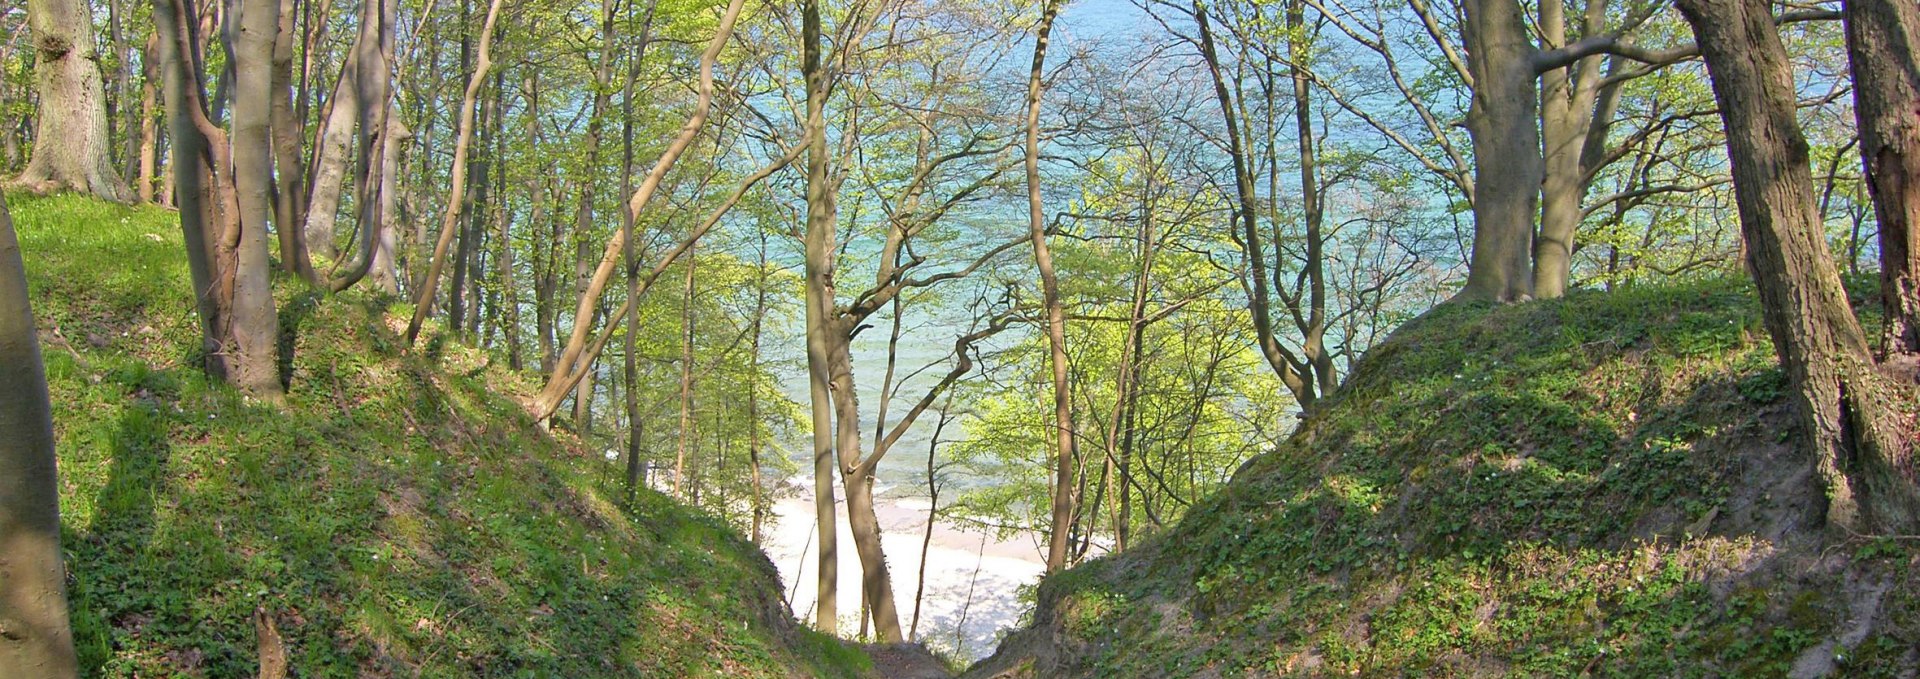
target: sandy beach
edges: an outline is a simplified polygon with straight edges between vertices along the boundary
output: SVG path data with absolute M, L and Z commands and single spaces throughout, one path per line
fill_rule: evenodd
M 918 639 L 937 649 L 970 661 L 990 655 L 1001 631 L 1016 625 L 1026 609 L 1017 592 L 1037 581 L 1044 570 L 1041 544 L 1033 533 L 999 541 L 982 533 L 963 530 L 949 521 L 936 522 L 926 560 L 927 585 L 921 604 Z M 804 621 L 811 621 L 817 596 L 817 558 L 813 506 L 810 496 L 778 500 L 774 509 L 776 525 L 768 532 L 764 548 L 780 571 L 793 612 Z M 912 622 L 928 508 L 925 498 L 891 498 L 883 491 L 876 496 L 876 513 L 883 530 L 883 546 L 888 557 L 903 633 Z M 845 518 L 844 499 L 838 504 L 838 604 L 841 632 L 850 636 L 859 629 L 860 565 Z

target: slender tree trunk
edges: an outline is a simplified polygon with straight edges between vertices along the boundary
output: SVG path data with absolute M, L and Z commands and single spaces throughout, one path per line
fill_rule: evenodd
M 403 225 L 399 209 L 399 192 L 398 176 L 402 170 L 401 150 L 412 134 L 402 121 L 397 110 L 390 109 L 387 116 L 387 133 L 385 142 L 382 146 L 382 170 L 379 176 L 380 226 L 368 278 L 369 283 L 376 289 L 388 294 L 398 294 L 400 290 L 397 263 L 399 251 L 398 235 Z
M 27 3 L 29 25 L 36 51 L 36 91 L 39 97 L 32 155 L 22 174 L 13 182 L 15 186 L 37 193 L 71 190 L 118 202 L 130 202 L 134 196 L 113 167 L 104 89 L 90 12 L 86 0 L 33 0 Z
M 315 285 L 320 283 L 313 271 L 304 236 L 305 171 L 302 150 L 306 134 L 305 121 L 297 116 L 294 102 L 293 73 L 295 24 L 300 3 L 296 0 L 279 0 L 278 26 L 272 48 L 271 67 L 271 131 L 273 159 L 276 166 L 277 181 L 274 187 L 274 222 L 282 268 Z M 366 5 L 377 6 L 379 0 L 367 0 Z
M 386 210 L 389 203 L 385 195 L 388 147 L 394 146 L 389 123 L 391 109 L 391 72 L 395 43 L 394 17 L 398 9 L 398 0 L 367 0 L 362 16 L 363 29 L 360 39 L 356 39 L 354 61 L 359 72 L 353 79 L 356 89 L 359 148 L 359 162 L 355 174 L 355 193 L 359 212 L 356 231 L 360 232 L 358 252 L 344 274 L 322 281 L 316 273 L 310 281 L 333 292 L 343 291 L 362 280 L 374 269 L 382 243 L 391 239 Z
M 453 179 L 440 232 L 423 281 L 417 292 L 415 308 L 406 333 L 406 339 L 409 346 L 416 342 L 422 326 L 433 305 L 439 277 L 452 240 L 460 226 L 461 208 L 465 200 L 467 158 L 473 135 L 474 113 L 475 104 L 492 64 L 490 48 L 494 28 L 503 0 L 491 0 L 479 45 L 477 64 L 466 88 L 461 105 L 453 165 L 450 175 Z
M 1538 84 L 1531 57 L 1535 50 L 1529 40 L 1517 0 L 1464 0 L 1465 20 L 1460 24 L 1474 82 L 1466 126 L 1472 138 L 1475 163 L 1474 236 L 1468 279 L 1457 299 L 1470 300 L 1521 301 L 1532 298 L 1531 254 L 1534 222 L 1543 172 L 1538 125 Z
M 1255 330 L 1255 339 L 1264 359 L 1293 397 L 1303 408 L 1310 407 L 1317 398 L 1315 383 L 1305 374 L 1311 369 L 1279 343 L 1272 326 L 1271 283 L 1262 246 L 1262 238 L 1257 221 L 1258 203 L 1254 188 L 1253 169 L 1235 112 L 1237 107 L 1219 57 L 1205 6 L 1197 1 L 1192 7 L 1200 40 L 1201 55 L 1209 72 L 1228 138 L 1228 151 L 1233 161 L 1237 203 L 1233 217 L 1239 224 L 1238 240 L 1245 253 L 1250 272 L 1246 285 L 1249 293 L 1249 311 Z
M 618 233 L 608 244 L 594 273 L 582 291 L 575 317 L 576 321 L 565 346 L 556 360 L 547 384 L 529 405 L 528 410 L 536 420 L 546 420 L 557 410 L 559 404 L 589 371 L 598 349 L 589 350 L 591 318 L 620 259 L 627 234 Z M 744 7 L 744 0 L 731 0 L 721 18 L 713 40 L 701 55 L 699 89 L 694 113 L 671 142 L 628 201 L 627 211 L 637 216 L 648 204 L 656 193 L 666 174 L 693 143 L 710 115 L 714 95 L 713 70 L 721 49 L 730 38 L 735 23 Z M 608 333 L 618 325 L 617 321 L 608 324 Z M 603 348 L 604 339 L 592 345 Z
M 1054 406 L 1053 424 L 1056 436 L 1055 479 L 1053 490 L 1047 570 L 1056 573 L 1066 566 L 1075 509 L 1074 474 L 1078 466 L 1064 332 L 1065 320 L 1051 253 L 1047 240 L 1044 207 L 1039 175 L 1039 120 L 1042 104 L 1044 64 L 1052 26 L 1060 5 L 1059 0 L 1046 0 L 1037 30 L 1033 61 L 1029 73 L 1026 103 L 1026 125 L 1025 168 L 1029 209 L 1029 230 L 1046 311 Z
M 938 501 L 939 491 L 936 474 L 937 449 L 945 428 L 952 418 L 953 391 L 949 391 L 941 408 L 941 412 L 929 442 L 926 470 L 926 478 L 929 495 L 927 519 L 919 561 L 913 612 L 907 637 L 910 642 L 919 640 L 917 632 L 925 591 L 927 558 L 939 508 Z
M 155 183 L 158 172 L 159 144 L 159 121 L 158 102 L 161 76 L 158 58 L 157 34 L 149 37 L 143 52 L 143 80 L 141 91 L 140 143 L 138 152 L 137 195 L 142 203 L 152 203 L 155 199 Z
M 330 260 L 337 259 L 339 255 L 335 242 L 335 228 L 348 170 L 349 150 L 355 132 L 356 114 L 362 104 L 358 100 L 359 85 L 355 81 L 362 70 L 358 64 L 358 55 L 364 52 L 357 45 L 350 51 L 327 101 L 315 149 L 307 199 L 301 207 L 305 245 L 310 252 Z M 373 4 L 379 0 L 365 0 Z
M 22 255 L 4 198 L 0 198 L 0 383 L 9 386 L 0 390 L 0 431 L 8 432 L 0 446 L 0 554 L 4 554 L 6 571 L 0 579 L 0 618 L 7 622 L 6 634 L 0 636 L 0 675 L 65 679 L 79 676 L 69 620 L 60 542 L 59 496 L 54 435 L 48 389 L 32 313 Z
M 1316 385 L 1315 395 L 1329 394 L 1338 386 L 1339 378 L 1326 345 L 1327 321 L 1327 297 L 1324 252 L 1326 236 L 1316 146 L 1322 135 L 1315 134 L 1312 123 L 1312 99 L 1309 76 L 1305 65 L 1312 57 L 1310 29 L 1305 25 L 1303 0 L 1290 0 L 1286 12 L 1289 40 L 1289 69 L 1295 113 L 1296 137 L 1301 187 L 1302 213 L 1305 229 L 1305 259 L 1302 270 L 1308 288 L 1305 292 L 1307 306 L 1304 323 L 1296 322 L 1302 335 L 1301 358 Z
M 1794 391 L 1804 435 L 1826 488 L 1828 524 L 1854 532 L 1911 533 L 1920 523 L 1920 492 L 1914 487 L 1913 432 L 1892 400 L 1892 393 L 1874 365 L 1865 336 L 1850 306 L 1817 215 L 1807 144 L 1796 117 L 1797 101 L 1790 61 L 1765 0 L 1680 0 L 1679 6 L 1697 37 L 1725 125 L 1747 259 L 1760 293 L 1764 319 Z
M 750 500 L 752 509 L 751 530 L 752 541 L 757 545 L 761 544 L 767 505 L 761 469 L 761 422 L 757 395 L 762 353 L 763 318 L 768 311 L 768 270 L 766 229 L 758 230 L 759 243 L 755 285 L 755 307 L 750 332 L 749 382 L 747 392 L 747 407 L 748 449 L 752 488 Z M 629 328 L 638 327 L 637 322 L 630 321 Z
M 681 309 L 681 326 L 680 330 L 681 348 L 679 386 L 680 428 L 675 467 L 674 494 L 681 497 L 682 485 L 686 469 L 686 461 L 693 436 L 694 332 L 694 317 L 693 308 L 696 278 L 696 258 L 691 250 L 686 257 L 686 268 Z
M 804 0 L 802 38 L 806 107 L 805 122 L 807 139 L 806 190 L 807 211 L 804 236 L 805 336 L 810 395 L 816 534 L 819 539 L 815 628 L 829 636 L 837 634 L 837 572 L 838 562 L 834 480 L 833 414 L 829 386 L 829 320 L 833 315 L 834 289 L 833 283 L 836 209 L 827 147 L 825 112 L 828 84 L 821 53 L 821 24 L 819 0 Z
M 1920 61 L 1920 6 L 1909 0 L 1846 0 L 1844 4 L 1847 45 L 1852 68 L 1861 153 L 1879 227 L 1883 311 L 1886 324 L 1881 351 L 1887 356 L 1920 354 Z

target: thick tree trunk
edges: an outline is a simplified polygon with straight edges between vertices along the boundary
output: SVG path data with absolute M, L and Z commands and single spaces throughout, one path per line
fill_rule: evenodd
M 14 183 L 18 187 L 37 193 L 71 190 L 118 202 L 131 202 L 133 194 L 113 167 L 104 89 L 89 7 L 86 0 L 33 0 L 27 3 L 29 24 L 36 53 L 35 74 L 39 105 L 35 118 L 34 146 L 27 166 Z
M 833 317 L 834 289 L 833 282 L 836 208 L 827 146 L 825 112 L 828 84 L 821 52 L 820 0 L 805 0 L 803 7 L 803 75 L 806 92 L 806 218 L 804 234 L 805 338 L 809 384 L 816 531 L 819 540 L 815 629 L 827 635 L 837 635 L 837 523 L 835 514 L 833 416 L 829 386 L 829 319 Z
M 1887 355 L 1920 353 L 1920 61 L 1920 6 L 1909 0 L 1848 0 L 1844 3 L 1847 45 L 1852 68 L 1861 153 L 1879 227 L 1883 306 L 1886 327 L 1882 350 Z
M 5 576 L 0 578 L 0 619 L 7 622 L 6 634 L 0 636 L 0 676 L 64 679 L 78 676 L 76 655 L 69 622 L 60 544 L 59 494 L 53 428 L 48 390 L 32 314 L 22 256 L 4 199 L 0 197 L 0 384 L 9 385 L 0 391 L 0 431 L 8 432 L 0 446 L 0 555 L 4 555 Z
M 1536 51 L 1528 38 L 1518 0 L 1463 0 L 1465 18 L 1461 26 L 1474 86 L 1466 124 L 1472 139 L 1475 159 L 1474 235 L 1468 280 L 1457 298 L 1514 302 L 1532 297 L 1531 254 L 1536 210 L 1543 172 L 1538 127 L 1538 86 L 1531 55 Z
M 1865 336 L 1850 307 L 1817 214 L 1807 144 L 1796 118 L 1796 96 L 1791 65 L 1765 0 L 1679 0 L 1679 7 L 1695 31 L 1725 124 L 1747 259 L 1760 293 L 1766 325 L 1795 392 L 1802 430 L 1828 494 L 1827 523 L 1849 531 L 1912 532 L 1920 521 L 1920 494 L 1914 487 L 1913 436 L 1872 361 Z

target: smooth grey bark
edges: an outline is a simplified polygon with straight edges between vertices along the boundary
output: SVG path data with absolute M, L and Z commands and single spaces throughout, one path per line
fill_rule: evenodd
M 838 562 L 834 480 L 834 446 L 832 398 L 829 389 L 829 320 L 833 315 L 834 289 L 833 282 L 836 208 L 827 147 L 825 112 L 828 82 L 821 52 L 821 24 L 819 0 L 805 0 L 802 9 L 803 76 L 806 93 L 805 125 L 806 143 L 806 216 L 804 234 L 804 329 L 809 387 L 815 516 L 818 541 L 815 629 L 830 636 L 837 634 L 837 579 Z
M 1474 81 L 1466 125 L 1471 137 L 1475 161 L 1474 233 L 1468 280 L 1455 299 L 1512 302 L 1532 298 L 1531 254 L 1536 210 L 1544 170 L 1538 125 L 1538 82 L 1532 56 L 1536 50 L 1528 38 L 1518 0 L 1462 0 L 1465 17 L 1461 27 L 1468 69 Z
M 0 628 L 0 676 L 65 679 L 79 676 L 70 626 L 60 543 L 59 490 L 51 409 L 42 358 L 34 325 L 22 255 L 4 198 L 0 198 L 0 385 L 0 432 L 7 432 L 0 446 Z
M 39 104 L 35 117 L 34 145 L 27 166 L 12 184 L 22 189 L 38 193 L 71 190 L 122 203 L 131 202 L 134 195 L 113 167 L 104 88 L 89 6 L 85 0 L 30 0 L 27 4 L 29 26 L 36 53 L 35 78 Z
M 236 384 L 255 395 L 277 395 L 282 389 L 279 374 L 279 327 L 272 294 L 269 225 L 273 212 L 273 164 L 270 139 L 272 57 L 274 40 L 278 30 L 279 0 L 241 0 L 239 28 L 232 59 L 235 75 L 232 142 L 233 185 L 239 210 L 240 229 L 234 261 L 232 336 L 234 348 L 244 357 L 233 377 Z
M 1914 487 L 1913 434 L 1874 364 L 1866 338 L 1849 303 L 1827 243 L 1814 196 L 1808 145 L 1796 117 L 1797 101 L 1790 59 L 1780 39 L 1767 0 L 1679 0 L 1678 4 L 1696 36 L 1724 122 L 1747 260 L 1760 293 L 1765 323 L 1793 389 L 1803 437 L 1826 489 L 1828 524 L 1849 532 L 1911 533 L 1920 523 L 1920 491 Z

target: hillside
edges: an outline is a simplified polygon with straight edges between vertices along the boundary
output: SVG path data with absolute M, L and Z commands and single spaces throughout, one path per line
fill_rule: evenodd
M 436 338 L 405 354 L 383 303 L 359 292 L 322 300 L 283 283 L 280 307 L 292 351 L 293 392 L 283 405 L 254 403 L 210 382 L 187 361 L 198 340 L 177 220 L 165 210 L 113 206 L 71 197 L 12 200 L 48 365 L 59 446 L 64 532 L 75 633 L 85 677 L 252 677 L 259 669 L 259 636 L 278 636 L 297 677 L 633 676 L 824 677 L 861 675 L 870 664 L 864 654 L 794 625 L 772 565 L 734 530 L 648 491 L 627 507 L 605 462 L 538 431 L 509 396 L 531 388 L 470 350 Z M 256 609 L 273 632 L 260 635 Z
M 1246 464 L 1229 486 L 1170 529 L 1123 555 L 1094 561 L 1042 583 L 1033 620 L 969 677 L 1180 677 L 1326 675 L 1403 676 L 1812 676 L 1913 676 L 1920 667 L 1920 545 L 1912 538 L 1833 537 L 1821 531 L 1821 500 L 1810 464 L 1792 450 L 1784 381 L 1744 282 L 1599 293 L 1500 308 L 1447 306 L 1408 325 L 1368 355 L 1342 391 L 1278 449 Z

